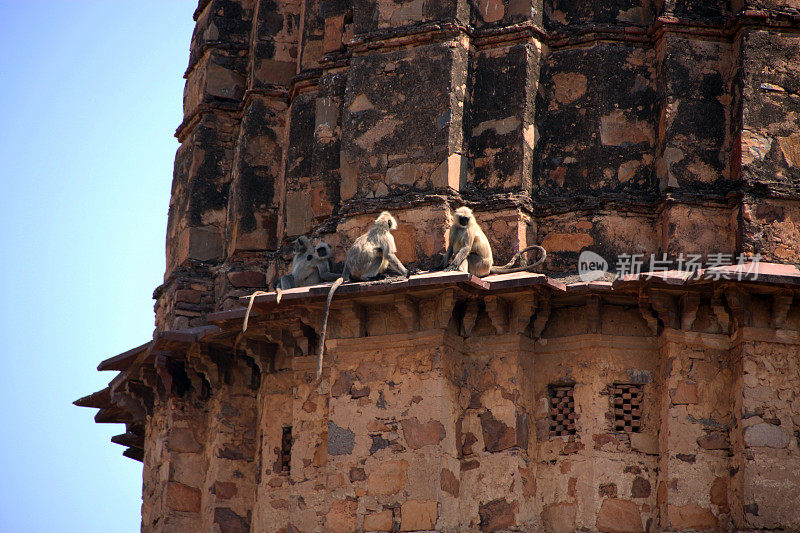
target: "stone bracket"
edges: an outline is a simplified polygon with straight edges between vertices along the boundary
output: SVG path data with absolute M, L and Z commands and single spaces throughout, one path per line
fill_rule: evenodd
M 724 296 L 721 288 L 717 288 L 711 301 L 711 305 L 718 323 L 725 333 L 729 332 L 731 321 L 731 316 L 727 309 Z
M 752 315 L 750 309 L 750 298 L 748 294 L 741 289 L 735 286 L 730 285 L 723 288 L 724 296 L 732 315 L 735 320 L 736 326 L 738 328 L 751 325 L 751 321 Z
M 462 336 L 467 337 L 471 336 L 475 326 L 479 312 L 479 305 L 480 303 L 478 299 L 473 298 L 466 301 L 465 305 L 464 314 L 462 319 L 461 332 Z
M 498 296 L 489 296 L 484 299 L 487 313 L 495 329 L 497 334 L 504 334 L 508 329 L 508 317 L 509 313 L 508 306 L 504 300 Z
M 419 318 L 421 330 L 439 329 L 443 329 L 447 327 L 452 316 L 455 304 L 455 293 L 454 289 L 447 289 L 434 298 L 420 302 L 419 307 Z
M 535 339 L 540 338 L 546 326 L 551 314 L 551 302 L 549 296 L 543 296 L 539 302 L 538 309 L 535 316 L 533 326 L 533 330 L 532 332 Z
M 406 296 L 406 297 L 399 299 L 395 302 L 396 311 L 401 320 L 404 322 L 408 331 L 412 332 L 417 330 L 419 322 L 419 309 L 416 301 Z
M 601 296 L 589 294 L 586 299 L 587 324 L 589 333 L 599 333 L 601 328 Z
M 639 292 L 638 304 L 640 313 L 651 331 L 654 335 L 658 335 L 658 318 L 653 313 L 648 294 L 645 288 L 643 286 Z
M 510 328 L 511 333 L 521 334 L 525 334 L 538 305 L 538 301 L 535 293 L 525 293 L 513 301 L 511 305 Z
M 780 293 L 773 296 L 771 314 L 771 327 L 777 329 L 782 328 L 785 324 L 787 316 L 793 301 L 793 294 Z
M 682 295 L 680 299 L 680 304 L 681 314 L 680 319 L 681 325 L 681 329 L 689 331 L 691 330 L 696 319 L 697 312 L 700 304 L 700 294 L 691 292 Z

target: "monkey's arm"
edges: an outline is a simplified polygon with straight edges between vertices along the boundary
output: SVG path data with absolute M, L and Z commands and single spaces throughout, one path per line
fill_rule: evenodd
M 396 256 L 394 253 L 388 252 L 384 254 L 384 258 L 388 261 L 390 267 L 399 273 L 408 278 L 408 271 L 402 263 Z
M 334 281 L 342 276 L 331 272 L 327 260 L 323 263 L 318 264 L 318 271 L 320 278 L 324 281 Z
M 457 270 L 459 266 L 465 261 L 469 253 L 472 248 L 472 240 L 471 240 L 463 246 L 456 254 L 451 263 L 445 270 Z
M 453 250 L 452 242 L 449 242 L 448 245 L 446 252 L 441 263 L 439 267 L 439 269 L 445 269 L 448 265 L 452 256 Z
M 290 273 L 283 276 L 278 279 L 275 283 L 273 288 L 276 289 L 286 290 L 289 289 L 294 288 L 295 284 L 294 276 Z

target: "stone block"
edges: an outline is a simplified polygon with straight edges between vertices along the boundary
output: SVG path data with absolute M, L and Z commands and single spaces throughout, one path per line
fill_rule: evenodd
M 401 424 L 403 431 L 404 437 L 409 448 L 413 450 L 426 446 L 439 444 L 445 438 L 446 434 L 444 426 L 437 420 L 432 420 L 422 423 L 416 418 L 402 420 Z
M 354 500 L 337 500 L 332 503 L 329 511 L 326 516 L 325 520 L 326 530 L 332 533 L 355 533 L 357 530 L 357 518 L 356 514 L 358 503 Z
M 788 432 L 781 427 L 766 423 L 761 423 L 746 428 L 744 432 L 744 441 L 747 446 L 754 447 L 786 448 L 789 444 L 791 438 Z
M 631 433 L 630 437 L 631 449 L 650 455 L 659 455 L 659 443 L 658 436 L 647 433 Z
M 401 505 L 401 531 L 426 531 L 435 529 L 438 513 L 438 503 L 434 500 L 423 501 L 413 500 L 408 500 Z
M 689 529 L 699 531 L 716 530 L 718 523 L 716 518 L 711 510 L 699 506 L 695 504 L 689 504 L 682 506 L 672 505 L 668 505 L 668 511 L 669 523 L 672 528 L 679 530 L 685 530 Z
M 576 513 L 575 504 L 569 503 L 558 503 L 545 506 L 542 515 L 542 523 L 546 533 L 573 533 L 575 530 L 575 525 Z
M 363 525 L 364 531 L 370 532 L 373 531 L 389 532 L 393 530 L 393 514 L 391 510 L 388 509 L 383 511 L 365 515 Z
M 518 505 L 516 501 L 509 502 L 504 498 L 493 500 L 479 506 L 480 524 L 480 530 L 483 532 L 491 532 L 503 530 L 508 528 L 515 524 Z
M 168 482 L 166 489 L 166 506 L 176 511 L 195 512 L 199 512 L 201 505 L 201 490 L 188 486 L 178 482 Z
M 638 506 L 632 501 L 611 498 L 609 499 L 604 499 L 597 517 L 596 526 L 599 531 L 605 533 L 643 533 L 643 529 L 641 517 Z

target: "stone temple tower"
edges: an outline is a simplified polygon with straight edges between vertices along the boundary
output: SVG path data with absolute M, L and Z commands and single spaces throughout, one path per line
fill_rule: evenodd
M 800 530 L 800 274 L 800 38 L 800 1 L 788 0 L 200 0 L 195 14 L 169 212 L 165 282 L 155 291 L 156 331 L 151 341 L 101 363 L 98 369 L 118 372 L 107 388 L 75 402 L 98 410 L 97 423 L 124 423 L 127 431 L 111 440 L 126 447 L 125 456 L 143 462 L 143 532 L 486 531 L 608 532 Z M 333 300 L 323 375 L 314 377 L 326 285 L 288 290 L 278 305 L 272 293 L 256 297 L 249 328 L 241 333 L 247 295 L 267 287 L 290 266 L 292 239 L 305 234 L 334 246 L 333 269 L 341 269 L 347 248 L 383 209 L 396 216 L 398 257 L 422 272 L 439 264 L 455 207 L 472 207 L 501 264 L 523 247 L 540 243 L 549 253 L 539 272 L 477 277 L 458 272 L 434 272 L 378 283 L 345 283 Z M 619 276 L 579 277 L 579 258 L 585 251 L 600 255 Z

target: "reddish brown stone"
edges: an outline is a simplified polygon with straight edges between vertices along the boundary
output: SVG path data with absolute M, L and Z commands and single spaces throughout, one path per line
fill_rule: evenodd
M 176 291 L 175 296 L 176 301 L 197 304 L 201 302 L 202 293 L 199 291 L 188 289 L 182 289 Z
M 651 493 L 651 485 L 649 481 L 643 477 L 637 476 L 634 480 L 632 484 L 631 495 L 632 498 L 648 498 Z
M 228 279 L 233 286 L 239 288 L 256 288 L 265 287 L 266 283 L 266 278 L 264 273 L 255 271 L 240 271 L 236 272 L 229 272 L 227 275 Z
M 351 482 L 364 481 L 366 477 L 365 469 L 356 467 L 350 468 L 349 477 Z
M 480 415 L 481 424 L 486 451 L 493 452 L 497 452 L 511 447 L 517 445 L 517 434 L 515 428 L 510 427 L 498 420 L 488 410 Z
M 616 498 L 617 496 L 617 487 L 615 483 L 607 483 L 599 485 L 598 490 L 599 497 Z
M 542 523 L 546 533 L 574 533 L 575 529 L 575 519 L 576 513 L 575 504 L 569 503 L 548 504 L 544 509 L 542 513 Z
M 730 445 L 725 436 L 717 432 L 713 432 L 697 439 L 697 443 L 701 448 L 709 450 L 725 450 L 730 448 Z
M 229 508 L 222 507 L 214 509 L 214 523 L 218 526 L 220 533 L 250 533 L 250 516 L 244 517 L 239 515 Z
M 169 442 L 168 446 L 171 451 L 176 452 L 197 453 L 202 451 L 203 447 L 197 440 L 194 434 L 191 430 L 184 428 L 174 428 L 169 435 Z
M 627 500 L 615 499 L 605 499 L 598 514 L 596 524 L 599 531 L 606 533 L 642 533 L 643 529 L 641 517 L 638 506 L 633 502 Z
M 401 531 L 410 531 L 431 530 L 435 528 L 438 515 L 438 503 L 434 500 L 421 501 L 415 500 L 407 500 L 401 507 Z
M 337 397 L 350 392 L 352 386 L 355 381 L 355 376 L 349 370 L 344 372 L 340 372 L 333 384 L 331 388 L 331 396 Z
M 364 531 L 368 532 L 377 531 L 383 531 L 388 532 L 393 530 L 393 515 L 392 511 L 388 509 L 380 512 L 367 514 L 364 518 Z
M 471 470 L 478 468 L 480 466 L 480 462 L 477 460 L 470 460 L 468 461 L 462 461 L 460 467 L 461 472 Z
M 407 444 L 410 449 L 418 449 L 425 446 L 437 444 L 443 440 L 446 435 L 444 427 L 438 420 L 430 420 L 422 424 L 417 418 L 403 420 L 401 423 L 405 439 Z
M 177 511 L 199 512 L 201 505 L 201 490 L 176 482 L 168 482 L 166 490 L 166 505 L 170 508 Z
M 698 404 L 698 387 L 696 383 L 690 383 L 686 381 L 681 381 L 676 388 L 671 391 L 671 402 L 676 405 L 681 404 Z
M 712 504 L 718 506 L 723 509 L 727 510 L 728 506 L 728 484 L 726 479 L 722 477 L 717 477 L 712 484 L 710 491 L 710 500 Z
M 669 523 L 672 528 L 681 530 L 686 529 L 692 529 L 698 531 L 712 530 L 716 528 L 718 524 L 716 518 L 710 509 L 704 508 L 694 504 L 690 504 L 682 506 L 668 505 L 668 511 Z
M 356 512 L 358 505 L 355 500 L 338 500 L 333 502 L 326 516 L 325 521 L 326 530 L 331 532 L 340 533 L 355 533 L 357 530 L 357 521 Z
M 216 481 L 214 485 L 213 492 L 219 499 L 230 499 L 234 497 L 237 493 L 237 487 L 235 483 L 230 482 L 226 482 Z
M 442 490 L 448 493 L 457 498 L 459 494 L 459 481 L 451 471 L 445 468 L 442 468 L 440 476 L 440 486 Z
M 480 524 L 481 531 L 486 532 L 498 531 L 509 527 L 515 524 L 515 518 L 518 506 L 517 502 L 508 502 L 505 498 L 493 500 L 479 506 Z

